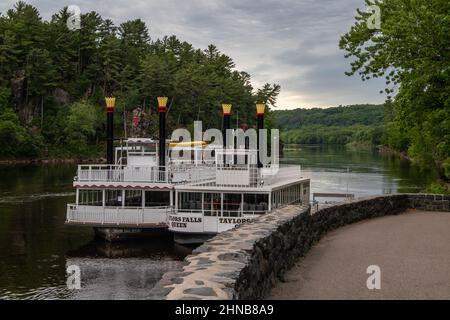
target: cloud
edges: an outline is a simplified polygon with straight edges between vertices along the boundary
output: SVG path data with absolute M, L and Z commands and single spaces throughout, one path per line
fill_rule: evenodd
M 277 0 L 221 0 L 152 0 L 114 0 L 102 1 L 72 0 L 68 3 L 45 0 L 27 1 L 39 9 L 44 18 L 49 18 L 63 6 L 72 4 L 80 6 L 82 12 L 94 10 L 98 12 L 105 18 L 110 18 L 117 24 L 130 19 L 140 18 L 146 22 L 153 38 L 174 34 L 181 39 L 203 48 L 212 42 L 223 52 L 235 60 L 237 68 L 249 72 L 252 76 L 252 82 L 256 88 L 267 82 L 281 84 L 282 90 L 278 103 L 280 108 L 307 107 L 321 107 L 359 103 L 382 103 L 385 97 L 377 93 L 385 86 L 382 80 L 363 82 L 358 78 L 345 76 L 344 72 L 349 69 L 349 63 L 344 57 L 344 53 L 338 49 L 338 42 L 341 35 L 348 31 L 353 22 L 357 6 L 361 8 L 365 5 L 363 0 Z M 4 12 L 17 1 L 3 0 L 0 6 L 0 12 Z

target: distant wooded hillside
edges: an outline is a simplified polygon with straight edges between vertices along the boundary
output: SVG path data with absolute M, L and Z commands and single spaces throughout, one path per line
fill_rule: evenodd
M 274 117 L 281 129 L 299 129 L 302 127 L 313 125 L 334 126 L 370 125 L 376 125 L 381 124 L 384 120 L 385 114 L 384 105 L 359 105 L 343 106 L 328 108 L 319 108 L 305 109 L 299 108 L 291 110 L 281 110 L 272 112 Z
M 382 143 L 384 128 L 384 122 L 388 112 L 384 105 L 352 105 L 327 108 L 323 108 L 283 110 L 273 112 L 273 117 L 281 131 L 281 135 L 283 142 L 287 143 L 310 144 L 347 144 L 351 143 L 355 145 L 374 146 Z

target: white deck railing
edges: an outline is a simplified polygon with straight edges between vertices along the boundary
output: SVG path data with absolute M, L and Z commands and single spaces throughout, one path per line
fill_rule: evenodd
M 165 225 L 167 221 L 167 214 L 172 211 L 170 207 L 153 207 L 149 208 L 135 207 L 113 207 L 91 206 L 68 204 L 67 211 L 66 222 L 69 223 L 98 224 L 114 225 L 134 225 L 138 226 L 143 225 Z
M 300 166 L 286 166 L 280 167 L 270 166 L 266 166 L 262 168 L 257 168 L 254 166 L 229 166 L 217 165 L 212 179 L 201 181 L 197 185 L 207 187 L 220 187 L 245 189 L 248 188 L 261 188 L 285 181 L 302 178 Z
M 156 183 L 172 183 L 176 184 L 193 183 L 199 183 L 203 186 L 221 186 L 241 188 L 252 187 L 262 187 L 282 181 L 301 177 L 301 170 L 300 166 L 284 166 L 282 167 L 270 166 L 259 168 L 252 166 L 205 165 L 197 166 L 189 164 L 167 165 L 163 171 L 161 167 L 155 166 L 135 166 L 113 165 L 79 165 L 76 181 L 89 182 L 133 182 Z
M 113 165 L 79 165 L 76 180 L 79 181 L 91 181 L 114 182 L 135 182 L 158 183 L 175 183 L 198 182 L 207 181 L 215 178 L 215 167 L 209 165 L 197 166 L 187 165 L 167 166 L 163 171 L 161 167 L 155 166 L 135 166 Z
M 198 183 L 206 181 L 210 181 L 215 179 L 215 166 L 211 165 L 194 166 L 189 164 L 190 165 L 184 164 L 176 165 L 170 167 L 170 176 L 171 182 L 176 183 Z
M 268 212 L 268 209 L 258 210 L 241 210 L 237 211 L 231 210 L 225 210 L 222 214 L 220 210 L 211 210 L 191 209 L 178 209 L 176 213 L 172 213 L 175 215 L 179 213 L 183 213 L 182 214 L 186 213 L 199 214 L 205 216 L 217 216 L 226 218 L 230 217 L 234 218 L 239 217 L 245 217 L 249 215 L 256 216 L 258 216 L 264 214 Z
M 135 166 L 113 165 L 78 165 L 77 181 L 96 181 L 119 182 L 154 182 L 165 183 L 169 182 L 169 177 L 170 173 L 168 167 L 167 170 L 163 170 L 159 167 L 151 166 Z

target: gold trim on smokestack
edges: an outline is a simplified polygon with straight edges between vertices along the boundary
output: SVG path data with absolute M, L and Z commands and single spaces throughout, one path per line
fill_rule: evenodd
M 230 115 L 231 113 L 232 104 L 222 104 L 223 114 L 226 115 Z
M 115 106 L 115 102 L 116 98 L 114 97 L 105 97 L 106 107 L 108 112 L 113 112 Z
M 256 106 L 257 115 L 264 115 L 265 111 L 265 109 L 266 105 L 261 103 L 257 103 Z
M 157 97 L 159 107 L 161 108 L 162 107 L 166 107 L 167 101 L 168 101 L 168 97 Z

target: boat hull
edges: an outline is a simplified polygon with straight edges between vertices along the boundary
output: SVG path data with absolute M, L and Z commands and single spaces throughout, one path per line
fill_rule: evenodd
M 214 237 L 217 234 L 209 233 L 180 233 L 176 232 L 178 233 L 173 233 L 173 241 L 178 244 L 185 245 L 197 244 L 201 244 L 210 239 Z
M 168 231 L 167 227 L 141 228 L 114 228 L 94 227 L 95 236 L 103 240 L 110 242 L 124 241 L 133 239 L 154 238 L 160 237 L 163 238 L 172 238 L 172 234 Z

